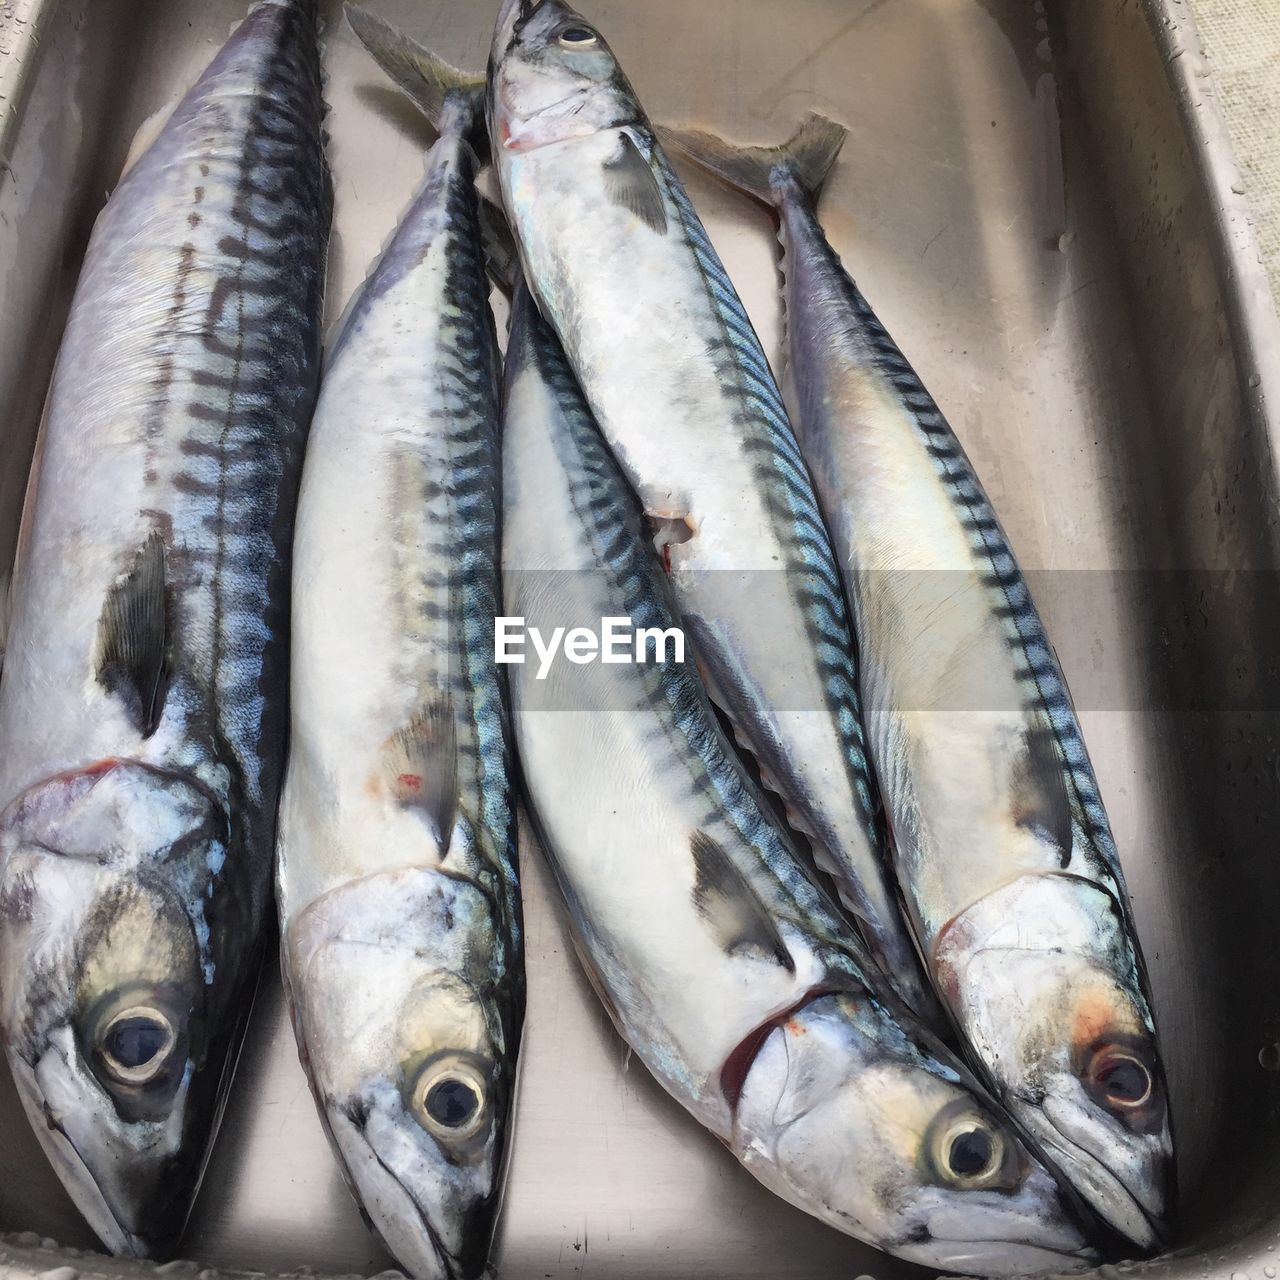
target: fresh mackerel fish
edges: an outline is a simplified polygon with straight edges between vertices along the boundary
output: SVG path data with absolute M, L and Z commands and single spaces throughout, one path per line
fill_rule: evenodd
M 932 1009 L 892 883 L 861 725 L 852 634 L 835 561 L 804 463 L 758 338 L 684 191 L 661 153 L 645 114 L 601 34 L 559 0 L 506 0 L 492 49 L 489 128 L 500 185 L 531 289 L 564 348 L 611 449 L 641 499 L 653 538 L 670 573 L 686 628 L 696 638 L 711 693 L 788 807 L 790 821 L 810 838 L 818 865 L 832 874 L 872 953 L 913 1008 Z
M 416 1278 L 458 1280 L 483 1274 L 498 1207 L 510 1131 L 524 999 L 520 912 L 505 687 L 493 655 L 493 620 L 499 609 L 500 450 L 498 397 L 499 355 L 488 299 L 470 140 L 478 121 L 482 89 L 415 51 L 379 21 L 352 10 L 351 24 L 384 63 L 403 71 L 440 129 L 421 187 L 352 305 L 329 356 L 303 474 L 294 572 L 291 752 L 282 806 L 278 873 L 283 963 L 300 1049 L 320 1111 L 356 1196 L 397 1260 Z
M 168 1249 L 185 1224 L 251 999 L 270 904 L 276 805 L 285 739 L 287 596 L 292 523 L 303 444 L 315 396 L 330 193 L 323 151 L 321 86 L 314 0 L 258 2 L 117 187 L 95 225 L 56 367 L 23 532 L 0 709 L 0 1022 L 17 1088 L 48 1156 L 91 1226 L 114 1253 L 144 1255 Z
M 839 910 L 812 884 L 719 727 L 691 662 L 555 664 L 541 681 L 530 664 L 510 667 L 516 738 L 536 824 L 569 908 L 580 951 L 621 1034 L 667 1090 L 778 1195 L 845 1232 L 924 1266 L 995 1276 L 1080 1267 L 1092 1257 L 1053 1180 L 1002 1120 L 964 1068 L 892 997 Z M 612 617 L 661 632 L 675 624 L 675 603 L 648 536 L 642 509 L 607 450 L 553 334 L 521 290 L 508 346 L 504 465 L 504 594 L 507 610 L 546 630 Z
M 738 150 L 705 133 L 670 136 L 723 178 L 776 207 L 781 218 L 790 356 L 801 442 L 831 527 L 855 612 L 871 751 L 884 789 L 902 885 L 931 978 L 987 1079 L 1049 1159 L 1108 1224 L 1139 1248 L 1162 1242 L 1173 1178 L 1169 1115 L 1144 965 L 1112 834 L 1061 670 L 1008 542 L 958 439 L 827 243 L 815 215 L 816 195 L 845 135 L 842 127 L 813 115 L 788 145 Z

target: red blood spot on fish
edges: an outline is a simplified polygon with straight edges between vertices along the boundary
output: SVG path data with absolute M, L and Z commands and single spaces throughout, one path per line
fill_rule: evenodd
M 70 772 L 65 776 L 69 779 L 77 777 L 100 777 L 112 771 L 121 764 L 121 759 L 114 757 L 108 757 L 93 763 L 81 769 Z
M 973 946 L 974 940 L 972 923 L 963 913 L 948 921 L 939 932 L 932 950 L 931 966 L 936 985 L 944 1000 L 954 1008 L 962 1004 L 961 976 L 952 960 L 956 956 L 965 957 Z
M 407 790 L 420 791 L 423 784 L 423 779 L 420 775 L 408 773 L 403 773 L 399 775 L 397 780 L 400 786 Z

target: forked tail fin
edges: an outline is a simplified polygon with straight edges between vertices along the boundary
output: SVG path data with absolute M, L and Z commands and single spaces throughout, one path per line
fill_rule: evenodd
M 474 116 L 478 118 L 485 85 L 484 77 L 462 71 L 446 62 L 387 22 L 357 5 L 347 4 L 345 12 L 352 30 L 385 72 L 414 102 L 436 128 L 440 128 L 446 101 L 452 93 L 467 100 Z
M 660 138 L 726 182 L 767 204 L 777 204 L 777 179 L 784 174 L 794 177 L 811 197 L 817 196 L 847 136 L 846 128 L 817 113 L 810 113 L 789 140 L 775 147 L 742 147 L 729 143 L 713 134 L 696 130 L 658 129 Z

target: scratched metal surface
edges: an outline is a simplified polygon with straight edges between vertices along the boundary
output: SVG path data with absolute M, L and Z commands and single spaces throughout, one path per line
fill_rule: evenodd
M 1275 628 L 1275 314 L 1260 299 L 1193 33 L 1179 0 L 583 0 L 616 47 L 656 120 L 697 122 L 738 136 L 780 137 L 810 105 L 840 117 L 853 131 L 822 208 L 829 234 L 959 430 L 1033 579 L 1078 703 L 1124 859 L 1152 973 L 1169 1066 L 1184 1197 L 1177 1257 L 1154 1268 L 1187 1277 L 1269 1266 L 1280 1162 L 1280 996 L 1276 995 L 1277 799 Z M 503 1277 L 821 1277 L 912 1273 L 771 1198 L 669 1100 L 625 1053 L 575 966 L 546 876 L 532 851 L 526 859 L 530 992 L 520 1115 L 497 1261 Z M 2 0 L 0 47 L 0 553 L 7 560 L 47 373 L 86 234 L 139 123 L 200 69 L 242 10 L 239 0 Z M 273 970 L 267 973 L 224 1126 L 183 1251 L 212 1267 L 372 1272 L 389 1264 L 345 1192 L 312 1109 Z M 400 212 L 420 171 L 426 128 L 381 79 L 330 6 L 326 43 L 337 210 L 328 312 L 335 317 Z M 0 1079 L 0 1228 L 92 1247 Z M 770 350 L 780 338 L 772 230 L 767 216 L 693 175 L 689 186 Z M 492 2 L 376 0 L 373 6 L 462 65 L 483 66 Z M 0 1276 L 25 1277 L 63 1260 L 28 1236 L 0 1245 Z M 106 1259 L 80 1259 L 86 1274 L 112 1274 Z

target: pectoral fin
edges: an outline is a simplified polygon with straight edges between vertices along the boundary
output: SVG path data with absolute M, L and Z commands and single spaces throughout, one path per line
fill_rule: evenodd
M 795 964 L 775 923 L 755 889 L 733 862 L 722 846 L 700 829 L 691 836 L 691 850 L 696 870 L 693 898 L 694 904 L 722 948 L 730 955 L 750 950 L 775 961 L 789 972 L 795 973 Z
M 435 834 L 440 850 L 446 851 L 450 842 L 458 805 L 458 781 L 456 728 L 451 697 L 444 692 L 423 704 L 404 727 L 389 739 L 385 752 L 385 773 L 392 793 L 402 805 L 420 810 Z
M 620 134 L 620 150 L 604 165 L 605 185 L 608 196 L 616 204 L 627 209 L 658 234 L 665 234 L 667 227 L 667 217 L 661 189 L 653 170 L 628 133 Z
M 125 701 L 131 715 L 145 738 L 154 733 L 162 716 L 169 676 L 168 637 L 164 544 L 160 534 L 154 531 L 138 550 L 132 566 L 109 591 L 99 620 L 97 679 L 102 686 Z
M 1066 786 L 1066 773 L 1052 730 L 1047 727 L 1037 727 L 1029 730 L 1025 736 L 1025 752 L 1017 767 L 1014 782 L 1014 816 L 1019 825 L 1037 830 L 1060 851 L 1061 862 L 1065 868 L 1070 862 L 1073 841 L 1071 808 Z

